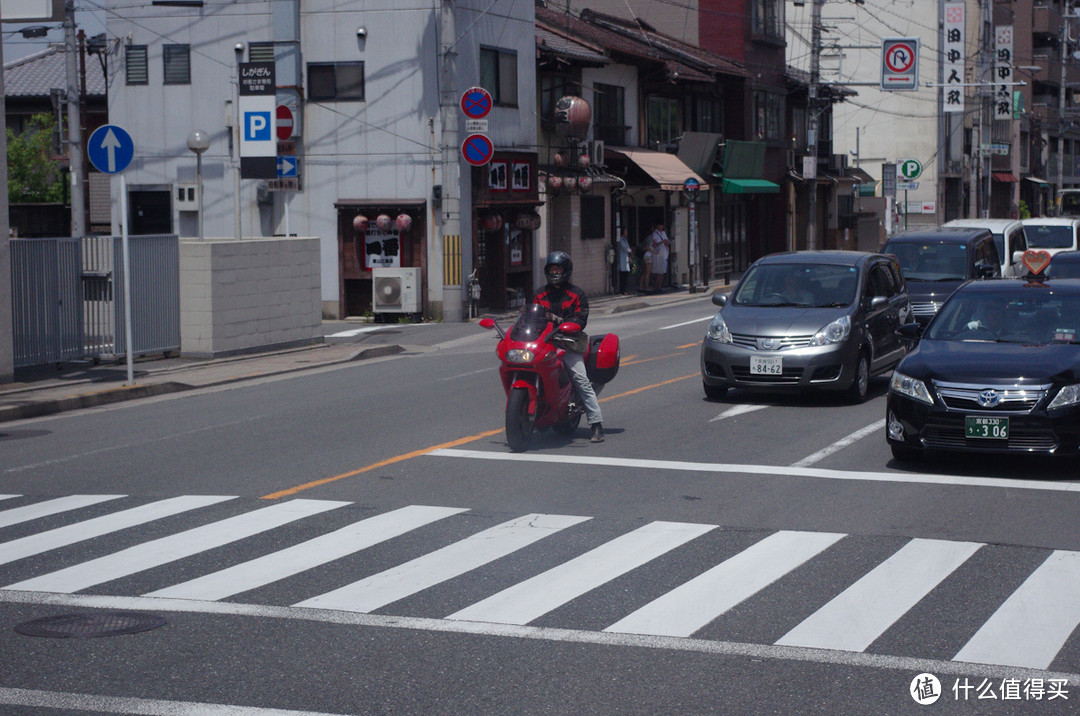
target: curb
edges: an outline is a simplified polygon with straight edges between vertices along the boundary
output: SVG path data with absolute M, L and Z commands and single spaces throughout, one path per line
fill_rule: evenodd
M 55 414 L 84 408 L 93 407 L 131 400 L 185 391 L 195 387 L 184 383 L 168 382 L 112 388 L 94 392 L 74 395 L 61 398 L 31 402 L 19 405 L 0 407 L 0 422 L 4 422 Z

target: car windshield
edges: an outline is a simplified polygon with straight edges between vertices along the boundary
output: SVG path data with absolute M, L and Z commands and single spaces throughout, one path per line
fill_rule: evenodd
M 1080 343 L 1080 295 L 1056 292 L 1049 288 L 1034 286 L 1029 290 L 1025 288 L 1022 295 L 1016 292 L 1002 293 L 969 292 L 956 294 L 947 301 L 929 327 L 925 337 L 931 340 L 954 341 L 981 341 L 1043 345 L 1054 343 Z
M 822 264 L 799 264 L 777 263 L 756 265 L 749 270 L 738 286 L 732 300 L 733 304 L 743 306 L 765 306 L 840 307 L 850 305 L 854 299 L 857 285 L 857 268 L 849 266 Z
M 1074 249 L 1074 229 L 1070 226 L 1040 225 L 1026 225 L 1025 230 L 1029 248 L 1044 249 Z
M 906 281 L 962 281 L 968 278 L 969 262 L 967 256 L 967 248 L 965 244 L 934 242 L 900 242 L 888 244 L 884 252 L 896 255 Z

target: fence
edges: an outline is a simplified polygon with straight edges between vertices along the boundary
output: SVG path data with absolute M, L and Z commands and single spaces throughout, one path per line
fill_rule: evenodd
M 14 365 L 20 367 L 57 363 L 75 359 L 110 359 L 125 355 L 126 339 L 125 335 L 122 242 L 121 237 L 95 236 L 81 238 L 11 239 Z M 129 236 L 131 266 L 132 354 L 139 355 L 176 351 L 180 349 L 179 272 L 179 247 L 176 235 Z

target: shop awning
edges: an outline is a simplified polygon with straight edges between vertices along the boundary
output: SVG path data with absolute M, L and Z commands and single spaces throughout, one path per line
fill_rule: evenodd
M 994 181 L 1006 183 L 1015 183 L 1019 181 L 1017 177 L 1009 172 L 992 172 L 991 176 Z
M 875 184 L 877 181 L 868 173 L 864 170 L 858 167 L 847 167 L 847 175 L 855 179 L 863 184 Z
M 1027 176 L 1029 177 L 1025 177 L 1028 181 L 1032 181 L 1032 182 L 1045 185 L 1049 185 L 1049 182 L 1043 179 L 1037 177 L 1031 176 Z
M 632 162 L 657 182 L 662 190 L 671 191 L 681 191 L 687 178 L 692 178 L 698 181 L 701 190 L 708 189 L 708 182 L 689 167 L 674 154 L 643 149 L 615 148 L 608 146 L 605 153 L 624 157 Z
M 722 192 L 728 194 L 766 194 L 779 193 L 780 189 L 779 185 L 770 181 L 762 179 L 730 179 L 726 178 L 722 180 Z

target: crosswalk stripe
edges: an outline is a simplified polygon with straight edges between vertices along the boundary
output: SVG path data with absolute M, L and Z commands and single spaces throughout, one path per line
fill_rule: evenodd
M 843 538 L 844 534 L 783 531 L 772 535 L 633 612 L 604 630 L 609 632 L 664 636 L 689 636 L 732 608 Z
M 980 548 L 982 544 L 917 538 L 912 540 L 901 549 L 790 631 L 775 644 L 783 646 L 800 646 L 862 652 L 887 629 Z
M 107 501 L 121 498 L 125 495 L 71 495 L 0 512 L 0 527 L 5 527 L 40 518 L 101 503 Z
M 145 596 L 210 600 L 218 600 L 274 582 L 367 548 L 443 518 L 466 511 L 466 508 L 419 506 L 414 505 L 371 517 L 302 543 L 192 580 L 149 593 Z
M 983 625 L 953 659 L 957 661 L 988 663 L 1043 669 L 1048 668 L 1066 641 L 1080 623 L 1080 552 L 1054 551 Z
M 109 555 L 54 572 L 6 586 L 5 589 L 69 593 L 165 564 L 266 531 L 285 524 L 349 504 L 345 502 L 298 499 L 264 508 L 128 548 Z
M 20 496 L 21 495 L 13 494 L 3 494 L 1 495 L 0 496 L 0 500 L 12 499 Z
M 87 540 L 134 526 L 195 509 L 234 499 L 228 496 L 182 496 L 162 500 L 17 539 L 0 544 L 0 564 L 5 564 L 16 560 Z
M 293 606 L 332 609 L 346 611 L 369 612 L 447 580 L 465 573 L 514 552 L 563 529 L 588 520 L 589 517 L 558 515 L 530 514 L 501 524 L 391 569 L 299 603 Z
M 578 557 L 506 589 L 450 615 L 446 619 L 481 621 L 508 624 L 524 625 L 581 595 L 717 527 L 713 525 L 666 522 L 653 522 L 596 548 Z

